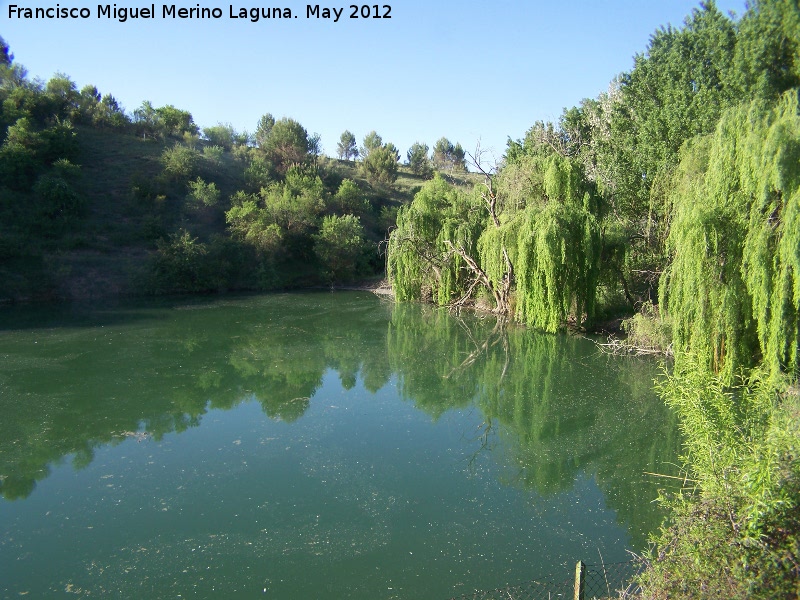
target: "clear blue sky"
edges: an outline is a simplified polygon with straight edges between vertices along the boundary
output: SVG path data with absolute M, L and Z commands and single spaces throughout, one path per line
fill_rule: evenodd
M 263 113 L 295 118 L 310 132 L 321 133 L 324 152 L 333 155 L 340 135 L 347 128 L 360 140 L 373 129 L 403 152 L 416 140 L 432 145 L 442 135 L 472 151 L 477 143 L 501 156 L 508 137 L 519 138 L 537 120 L 556 120 L 564 108 L 604 91 L 613 77 L 631 68 L 634 54 L 645 50 L 650 35 L 661 25 L 678 25 L 700 3 L 690 0 L 462 1 L 382 0 L 391 4 L 391 19 L 349 20 L 349 4 L 320 4 L 345 9 L 339 22 L 306 18 L 306 5 L 289 0 L 270 0 L 261 4 L 200 1 L 199 6 L 221 8 L 224 17 L 217 20 L 164 20 L 161 14 L 163 3 L 156 2 L 156 19 L 124 22 L 97 18 L 97 2 L 81 1 L 4 0 L 0 2 L 0 32 L 31 76 L 46 80 L 56 72 L 66 73 L 79 87 L 94 83 L 102 93 L 112 93 L 130 113 L 146 99 L 156 106 L 171 104 L 191 112 L 200 127 L 223 122 L 252 132 Z M 86 7 L 92 12 L 90 19 L 9 20 L 10 4 L 33 7 Z M 234 9 L 256 7 L 289 7 L 299 18 L 253 21 L 228 18 L 231 5 Z M 745 0 L 719 0 L 716 5 L 724 12 L 744 13 Z M 117 0 L 117 6 L 151 6 L 146 2 Z M 184 2 L 177 7 L 196 7 L 198 2 Z

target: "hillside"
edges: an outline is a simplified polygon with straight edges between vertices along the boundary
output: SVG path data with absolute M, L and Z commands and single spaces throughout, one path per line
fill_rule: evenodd
M 79 125 L 72 131 L 77 147 L 71 162 L 79 168 L 70 185 L 80 200 L 80 208 L 73 215 L 43 215 L 38 190 L 10 190 L 1 205 L 4 217 L 0 226 L 0 301 L 95 298 L 108 296 L 174 292 L 281 288 L 320 284 L 319 265 L 309 265 L 306 255 L 283 265 L 294 274 L 269 286 L 240 272 L 232 279 L 194 290 L 172 289 L 153 281 L 153 271 L 161 246 L 179 231 L 187 231 L 197 244 L 231 243 L 233 239 L 225 217 L 235 193 L 258 194 L 263 186 L 280 184 L 281 177 L 256 181 L 251 169 L 257 149 L 237 146 L 225 151 L 205 140 L 149 139 L 130 133 Z M 381 274 L 384 265 L 378 246 L 394 223 L 397 207 L 410 202 L 425 180 L 399 165 L 396 182 L 385 184 L 368 181 L 357 162 L 320 157 L 305 169 L 323 182 L 314 219 L 348 212 L 356 213 L 363 227 L 368 266 L 357 271 L 359 276 Z M 217 188 L 219 196 L 213 207 L 191 201 L 189 183 L 198 179 Z M 190 164 L 183 173 L 168 172 L 165 156 L 176 148 L 192 150 Z M 344 180 L 353 180 L 359 192 L 355 207 L 334 206 L 336 193 Z M 311 237 L 320 227 L 311 222 L 300 237 L 306 236 L 305 252 Z M 459 183 L 466 184 L 471 175 L 465 173 Z

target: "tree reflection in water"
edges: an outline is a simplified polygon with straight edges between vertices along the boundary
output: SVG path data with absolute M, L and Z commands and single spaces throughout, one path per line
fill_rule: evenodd
M 502 482 L 547 496 L 570 488 L 582 473 L 595 477 L 620 520 L 637 531 L 654 530 L 662 514 L 653 502 L 659 483 L 643 473 L 666 471 L 677 462 L 678 439 L 674 417 L 655 399 L 650 387 L 658 371 L 654 363 L 599 355 L 592 343 L 578 337 L 540 334 L 492 317 L 456 316 L 438 308 L 382 302 L 368 294 L 343 294 L 290 294 L 202 303 L 194 302 L 48 313 L 45 328 L 17 328 L 19 314 L 7 314 L 0 338 L 0 409 L 0 492 L 8 500 L 28 497 L 53 466 L 69 458 L 76 470 L 89 465 L 99 445 L 121 443 L 130 432 L 145 431 L 159 441 L 165 434 L 199 426 L 208 410 L 230 409 L 255 399 L 269 418 L 291 423 L 303 418 L 329 370 L 336 371 L 345 390 L 359 384 L 373 394 L 395 379 L 400 397 L 437 420 L 448 411 L 475 407 L 482 412 L 482 428 L 464 434 L 480 441 L 479 447 L 502 464 Z

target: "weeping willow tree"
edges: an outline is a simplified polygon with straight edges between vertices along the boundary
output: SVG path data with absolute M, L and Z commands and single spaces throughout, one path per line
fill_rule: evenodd
M 765 120 L 766 137 L 761 144 L 751 136 L 748 140 L 748 161 L 741 167 L 745 174 L 758 176 L 741 179 L 745 192 L 753 198 L 744 248 L 743 267 L 745 282 L 753 300 L 753 307 L 760 347 L 766 365 L 772 373 L 782 369 L 797 375 L 800 322 L 798 318 L 800 311 L 800 107 L 798 103 L 798 91 L 786 95 Z
M 475 285 L 471 274 L 478 238 L 485 225 L 486 212 L 475 198 L 454 187 L 438 175 L 434 179 L 426 183 L 415 196 L 411 204 L 400 209 L 397 216 L 397 227 L 389 237 L 387 273 L 398 301 L 430 299 L 440 305 L 447 305 L 472 292 Z
M 572 316 L 578 324 L 593 315 L 601 249 L 599 224 L 596 216 L 599 206 L 578 162 L 558 154 L 552 154 L 546 157 L 528 157 L 524 185 L 503 183 L 499 189 L 523 189 L 523 202 L 507 199 L 504 204 L 511 208 L 502 213 L 503 223 L 498 227 L 485 231 L 478 243 L 482 266 L 491 279 L 497 280 L 507 269 L 503 253 L 507 251 L 513 264 L 516 283 L 516 304 L 514 315 L 516 319 L 541 330 L 555 332 Z M 519 182 L 519 172 L 515 170 L 509 174 Z
M 511 296 L 514 283 L 513 248 L 516 244 L 514 219 L 530 198 L 543 197 L 543 193 L 529 193 L 542 178 L 538 172 L 539 164 L 533 164 L 524 156 L 507 167 L 505 175 L 499 179 L 482 167 L 479 156 L 471 159 L 484 178 L 484 182 L 475 186 L 470 196 L 447 183 L 438 175 L 421 189 L 410 206 L 398 211 L 397 228 L 391 235 L 388 250 L 388 275 L 398 300 L 430 299 L 441 305 L 460 305 L 474 300 L 482 290 L 492 297 L 494 312 L 505 315 L 513 313 Z
M 671 193 L 672 220 L 667 249 L 672 261 L 661 277 L 660 305 L 671 318 L 676 362 L 674 372 L 661 386 L 660 393 L 679 416 L 685 440 L 686 478 L 695 483 L 692 492 L 682 490 L 669 499 L 670 517 L 656 539 L 657 549 L 640 581 L 646 597 L 692 597 L 702 588 L 708 597 L 763 598 L 798 597 L 800 470 L 798 459 L 798 401 L 790 381 L 798 376 L 798 314 L 800 310 L 800 105 L 796 89 L 772 103 L 760 99 L 725 111 L 714 133 L 684 146 Z
M 719 374 L 723 381 L 731 382 L 739 369 L 762 361 L 771 373 L 798 373 L 798 313 L 800 309 L 800 116 L 797 91 L 787 92 L 776 105 L 769 106 L 760 101 L 726 112 L 713 135 L 685 149 L 673 198 L 673 220 L 667 245 L 673 260 L 662 277 L 661 304 L 673 320 L 675 353 L 694 356 L 703 369 Z
M 493 299 L 495 312 L 514 315 L 520 322 L 553 333 L 572 317 L 578 325 L 593 316 L 601 250 L 597 200 L 578 162 L 557 153 L 523 156 L 496 179 L 487 174 L 484 183 L 476 187 L 472 195 L 464 194 L 438 177 L 424 186 L 409 206 L 399 211 L 396 230 L 391 234 L 388 251 L 388 274 L 398 301 L 432 298 L 439 305 L 461 304 L 484 289 Z M 516 298 L 516 307 L 512 301 L 512 291 Z

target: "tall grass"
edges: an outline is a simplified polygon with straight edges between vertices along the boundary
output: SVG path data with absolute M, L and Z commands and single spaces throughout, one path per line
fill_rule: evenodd
M 654 540 L 654 548 L 647 558 L 649 565 L 641 580 L 645 598 L 797 598 L 800 594 L 800 400 L 795 389 L 785 381 L 778 384 L 764 372 L 758 371 L 748 377 L 741 376 L 734 387 L 725 387 L 720 380 L 684 360 L 680 369 L 660 384 L 659 391 L 679 416 L 685 441 L 685 485 L 662 498 L 672 509 L 670 518 Z

